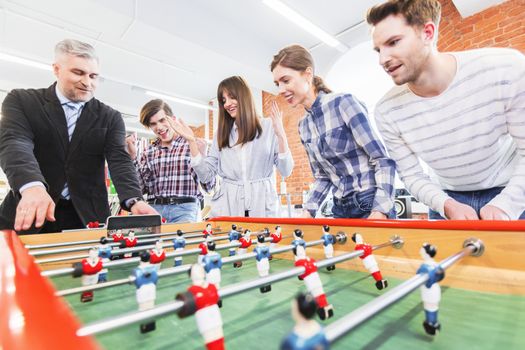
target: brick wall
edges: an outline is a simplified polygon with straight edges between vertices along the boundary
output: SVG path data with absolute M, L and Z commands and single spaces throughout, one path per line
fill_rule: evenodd
M 525 53 L 525 0 L 509 0 L 499 5 L 494 6 L 467 18 L 462 18 L 451 0 L 441 0 L 442 8 L 442 18 L 439 31 L 438 48 L 441 51 L 458 51 L 468 49 L 486 47 L 513 47 Z
M 313 178 L 305 150 L 300 140 L 298 130 L 298 122 L 304 115 L 305 111 L 303 107 L 299 106 L 294 109 L 280 96 L 275 96 L 267 92 L 263 91 L 262 95 L 263 103 L 263 115 L 270 116 L 271 104 L 275 99 L 284 116 L 283 123 L 287 136 L 289 145 L 295 164 L 295 166 L 291 176 L 286 179 L 287 188 L 287 192 L 293 194 L 292 199 L 292 203 L 297 204 L 303 203 L 301 194 L 303 190 L 309 190 L 309 184 L 313 182 Z M 282 178 L 278 176 L 277 180 L 279 184 Z

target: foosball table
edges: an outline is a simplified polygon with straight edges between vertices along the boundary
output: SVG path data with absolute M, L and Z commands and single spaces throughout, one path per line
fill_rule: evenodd
M 522 349 L 525 343 L 525 238 L 525 224 L 521 222 L 395 221 L 344 219 L 269 219 L 224 217 L 193 224 L 162 224 L 158 230 L 145 231 L 89 229 L 51 234 L 17 236 L 15 232 L 3 231 L 0 238 L 0 349 L 125 349 L 130 348 L 153 349 L 221 349 L 302 349 L 313 343 L 318 348 L 353 349 Z M 208 285 L 214 285 L 210 299 L 198 299 L 210 290 Z M 323 338 L 317 346 L 313 340 Z

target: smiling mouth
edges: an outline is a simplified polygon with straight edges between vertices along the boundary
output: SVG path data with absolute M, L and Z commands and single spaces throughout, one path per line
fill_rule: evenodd
M 388 74 L 392 75 L 392 73 L 393 73 L 399 69 L 402 65 L 401 64 L 399 65 L 392 66 L 385 68 L 385 69 Z

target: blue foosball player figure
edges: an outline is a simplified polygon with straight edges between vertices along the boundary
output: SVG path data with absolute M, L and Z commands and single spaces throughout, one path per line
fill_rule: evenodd
M 179 236 L 172 240 L 174 245 L 173 247 L 175 252 L 179 252 L 183 251 L 186 245 L 186 241 L 184 237 L 183 236 L 183 231 L 181 230 L 177 230 L 177 235 Z M 178 266 L 182 265 L 182 257 L 177 255 L 174 259 L 174 266 Z
M 140 263 L 138 267 L 134 269 L 132 274 L 135 278 L 136 294 L 136 298 L 138 305 L 140 311 L 147 310 L 153 308 L 155 304 L 156 294 L 156 284 L 158 280 L 157 270 L 156 267 L 150 264 L 150 256 L 149 252 L 143 252 L 140 256 Z M 141 333 L 146 333 L 155 330 L 155 321 L 150 322 L 139 325 Z
M 336 241 L 336 237 L 333 235 L 329 233 L 330 229 L 329 225 L 324 225 L 323 228 L 323 234 L 321 238 L 323 240 L 323 244 L 325 256 L 327 258 L 332 258 L 333 256 L 334 250 L 333 245 L 334 245 Z M 332 271 L 336 268 L 334 264 L 326 267 L 327 271 Z
M 428 274 L 429 277 L 426 283 L 420 287 L 421 295 L 425 312 L 425 321 L 422 323 L 426 333 L 433 336 L 437 334 L 442 327 L 438 321 L 438 314 L 439 304 L 441 297 L 441 289 L 438 283 L 440 281 L 444 278 L 444 271 L 433 258 L 436 254 L 437 250 L 435 246 L 425 243 L 420 250 L 420 253 L 424 261 L 417 271 L 417 274 Z
M 265 235 L 260 233 L 257 237 L 257 241 L 258 241 L 257 245 L 254 249 L 254 253 L 256 254 L 256 264 L 258 272 L 260 277 L 268 276 L 270 268 L 269 259 L 270 255 L 270 251 L 269 247 L 265 243 Z M 271 285 L 269 284 L 260 287 L 260 293 L 266 293 L 271 291 Z
M 323 327 L 313 319 L 315 314 L 316 314 L 317 304 L 314 297 L 310 294 L 300 294 L 292 300 L 292 317 L 296 323 L 292 332 L 282 341 L 280 349 L 283 350 L 322 350 L 329 349 L 329 343 L 326 337 Z
M 238 232 L 237 227 L 234 223 L 232 226 L 231 232 L 230 230 L 228 237 L 230 243 L 238 243 L 241 235 L 239 231 Z M 236 253 L 237 246 L 229 249 L 229 256 L 234 256 Z
M 102 263 L 105 264 L 109 262 L 110 262 L 112 255 L 112 247 L 107 243 L 109 243 L 107 238 L 105 237 L 101 237 L 99 243 L 100 241 L 100 245 L 98 247 L 98 256 L 102 259 Z M 109 269 L 105 268 L 100 271 L 100 272 L 98 276 L 98 283 L 107 282 L 107 276 L 108 270 Z

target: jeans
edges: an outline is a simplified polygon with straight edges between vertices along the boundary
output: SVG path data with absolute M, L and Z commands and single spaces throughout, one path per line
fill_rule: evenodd
M 333 217 L 336 218 L 367 218 L 371 213 L 376 191 L 375 187 L 361 192 L 356 192 L 341 199 L 334 198 L 334 205 L 332 209 Z M 390 219 L 395 219 L 396 217 L 395 207 L 394 206 L 386 216 Z
M 470 206 L 474 209 L 479 217 L 481 209 L 504 189 L 504 187 L 496 187 L 484 190 L 468 191 L 458 191 L 444 190 L 450 197 L 459 202 Z M 436 220 L 446 220 L 438 212 L 431 209 L 429 209 L 429 219 Z M 525 212 L 518 218 L 521 220 L 525 220 Z
M 151 206 L 158 211 L 161 216 L 166 219 L 167 223 L 186 222 L 196 222 L 198 218 L 198 214 L 200 209 L 199 203 L 191 202 L 192 203 L 170 204 L 163 205 L 155 204 Z

